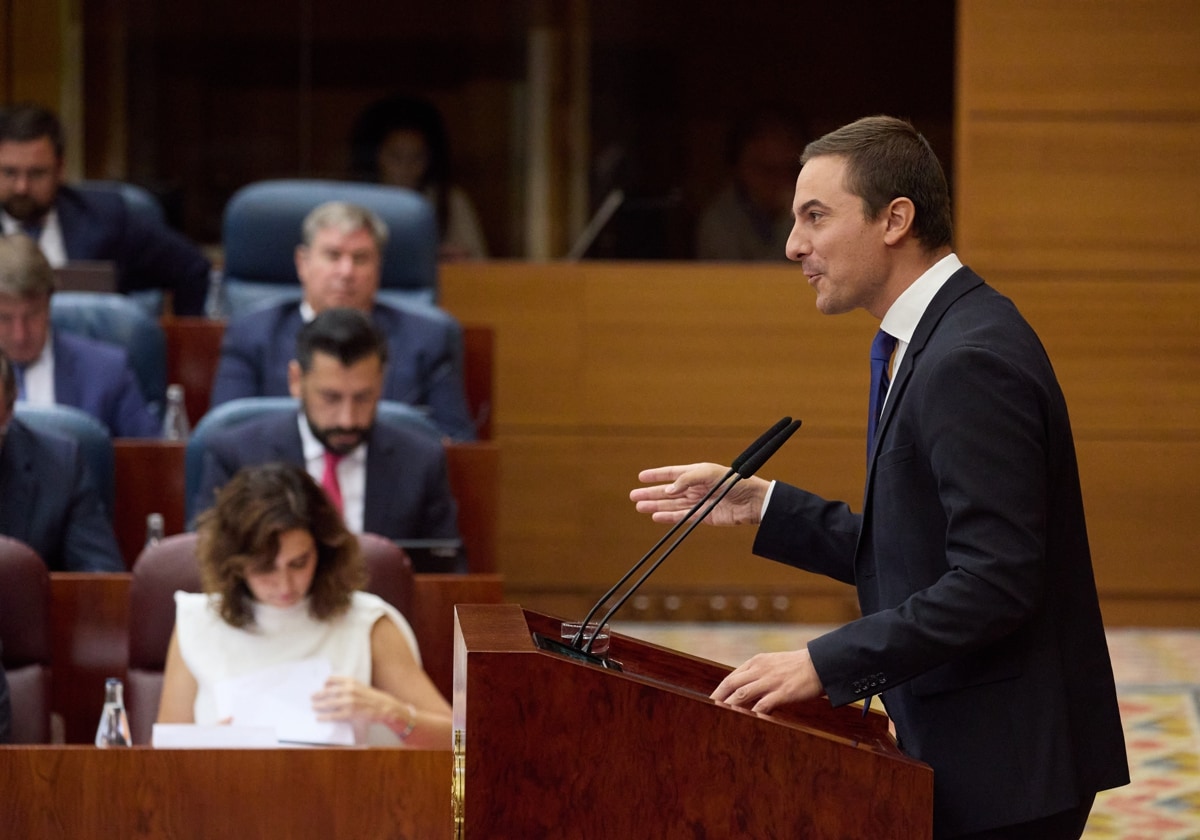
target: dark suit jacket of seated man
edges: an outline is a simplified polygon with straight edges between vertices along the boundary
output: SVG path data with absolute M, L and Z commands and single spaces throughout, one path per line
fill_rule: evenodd
M 180 234 L 165 225 L 153 223 L 129 211 L 118 194 L 83 192 L 62 185 L 58 190 L 55 205 L 68 260 L 113 261 L 116 265 L 119 291 L 123 293 L 160 288 L 171 292 L 173 314 L 187 316 L 203 316 L 211 266 L 198 248 Z
M 108 514 L 80 452 L 78 443 L 72 439 L 33 430 L 14 418 L 9 420 L 0 451 L 0 533 L 26 543 L 44 560 L 51 571 L 92 572 L 115 572 L 126 571 Z
M 55 403 L 77 407 L 94 416 L 106 425 L 114 437 L 158 438 L 161 434 L 161 423 L 146 403 L 123 349 L 108 343 L 58 331 L 53 336 Z
M 449 484 L 445 452 L 441 444 L 424 433 L 376 421 L 366 439 L 366 480 L 362 531 L 394 539 L 458 539 L 457 508 Z M 196 514 L 214 505 L 215 493 L 242 467 L 276 461 L 306 466 L 298 423 L 307 422 L 300 412 L 274 415 L 242 423 L 212 437 L 206 451 L 194 508 Z
M 370 310 L 372 320 L 388 341 L 388 361 L 382 398 L 430 408 L 430 419 L 452 440 L 474 441 L 475 432 L 466 403 L 462 371 L 461 332 L 452 320 L 377 303 Z M 254 396 L 288 396 L 288 362 L 294 358 L 297 334 L 304 323 L 300 302 L 292 301 L 249 312 L 231 321 L 225 332 L 211 398 L 213 407 L 233 399 Z

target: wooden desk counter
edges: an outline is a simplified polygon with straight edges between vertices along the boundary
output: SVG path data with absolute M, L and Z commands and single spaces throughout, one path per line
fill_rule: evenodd
M 0 747 L 0 786 L 7 802 L 0 810 L 0 836 L 11 838 L 147 837 L 162 838 L 227 837 L 250 838 L 450 838 L 452 752 L 416 751 L 387 748 L 201 750 L 111 749 L 68 747 Z

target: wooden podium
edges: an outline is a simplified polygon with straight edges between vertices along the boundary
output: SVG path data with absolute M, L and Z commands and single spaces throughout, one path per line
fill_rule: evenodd
M 561 620 L 509 605 L 460 605 L 456 608 L 453 711 L 456 743 L 454 807 L 458 836 L 473 840 L 528 837 L 595 838 L 737 837 L 844 840 L 848 838 L 931 838 L 933 770 L 899 752 L 881 713 L 862 716 L 861 707 L 831 708 L 823 698 L 766 715 L 734 709 L 707 698 L 729 669 L 721 665 L 616 634 L 606 657 L 621 664 L 620 672 L 536 647 L 531 633 L 559 639 Z

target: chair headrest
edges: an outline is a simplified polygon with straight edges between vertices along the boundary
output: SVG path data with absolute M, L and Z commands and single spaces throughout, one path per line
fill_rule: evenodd
M 165 654 L 175 620 L 174 592 L 178 590 L 193 592 L 202 591 L 196 548 L 197 534 L 183 533 L 164 538 L 157 544 L 143 549 L 133 566 L 130 588 L 130 616 L 135 618 L 131 623 L 129 642 L 129 663 L 131 667 L 162 669 L 165 659 Z
M 162 204 L 155 195 L 143 187 L 131 183 L 114 180 L 95 179 L 82 181 L 72 185 L 76 189 L 82 192 L 101 193 L 115 193 L 121 198 L 129 212 L 140 216 L 157 224 L 166 225 L 166 217 Z
M 294 251 L 302 239 L 302 221 L 312 209 L 325 202 L 336 200 L 362 205 L 376 212 L 388 226 L 389 234 L 382 265 L 381 287 L 407 289 L 436 288 L 438 240 L 436 219 L 431 205 L 417 192 L 403 188 L 353 182 L 323 180 L 284 179 L 257 182 L 242 188 L 231 198 L 224 209 L 222 238 L 226 281 L 296 285 Z
M 91 479 L 110 515 L 114 509 L 115 483 L 115 459 L 112 441 L 108 428 L 91 414 L 74 407 L 62 404 L 46 405 L 32 405 L 22 402 L 15 405 L 14 416 L 31 428 L 40 431 L 47 431 L 76 441 L 87 466 Z

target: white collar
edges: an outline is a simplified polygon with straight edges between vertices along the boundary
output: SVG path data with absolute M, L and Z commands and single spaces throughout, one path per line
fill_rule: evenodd
M 950 253 L 931 266 L 898 296 L 881 321 L 880 328 L 906 345 L 910 342 L 917 326 L 933 298 L 949 278 L 964 266 L 954 253 Z

